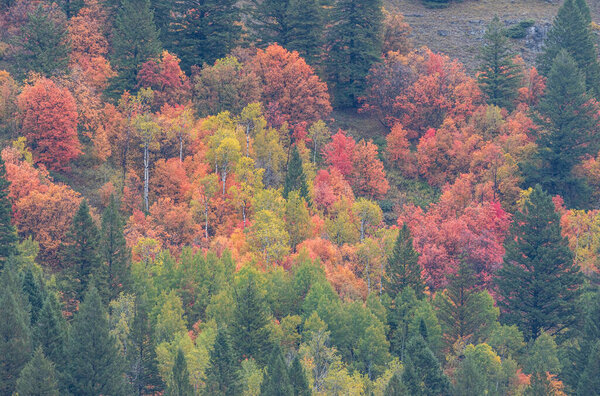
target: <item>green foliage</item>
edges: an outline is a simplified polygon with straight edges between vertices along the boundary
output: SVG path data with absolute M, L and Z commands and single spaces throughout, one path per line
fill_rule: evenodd
M 386 387 L 384 392 L 384 396 L 398 396 L 407 394 L 407 391 L 401 379 L 401 375 L 399 372 L 395 372 L 389 381 Z
M 583 396 L 587 395 L 591 396 L 600 394 L 600 340 L 597 341 L 590 354 L 586 367 L 581 376 L 577 389 L 577 395 Z
M 305 199 L 300 196 L 298 191 L 291 191 L 289 194 L 286 202 L 285 211 L 286 230 L 290 237 L 290 246 L 295 251 L 297 245 L 312 235 L 310 233 L 311 229 L 310 216 Z
M 302 160 L 296 145 L 295 144 L 291 150 L 291 155 L 284 183 L 283 197 L 287 199 L 290 192 L 295 191 L 299 191 L 300 196 L 307 202 L 310 202 L 310 200 L 306 178 L 302 165 Z
M 31 267 L 25 269 L 22 283 L 23 287 L 23 291 L 28 301 L 31 319 L 31 327 L 35 326 L 39 317 L 40 311 L 42 310 L 45 298 L 45 293 L 42 287 L 42 280 L 35 276 Z
M 16 254 L 16 244 L 18 240 L 15 227 L 11 224 L 12 209 L 12 205 L 8 197 L 10 183 L 6 178 L 6 170 L 4 161 L 0 156 L 0 271 L 4 266 L 4 265 L 10 256 Z
M 231 347 L 229 336 L 224 328 L 218 330 L 214 346 L 210 354 L 210 360 L 209 367 L 207 371 L 206 392 L 212 395 L 235 395 L 239 392 L 238 388 L 239 380 L 238 376 L 239 364 Z
M 417 396 L 440 395 L 446 394 L 449 389 L 449 381 L 442 371 L 438 361 L 421 336 L 415 336 L 407 343 L 407 353 L 404 362 L 404 371 L 402 375 L 402 380 L 408 390 L 410 395 Z
M 186 360 L 183 351 L 179 348 L 177 352 L 172 370 L 172 376 L 165 393 L 168 396 L 192 396 L 195 394 L 189 378 L 189 373 Z
M 422 297 L 425 286 L 421 274 L 422 270 L 418 260 L 418 253 L 414 250 L 412 237 L 406 223 L 399 231 L 393 251 L 387 261 L 386 270 L 386 275 L 384 279 L 384 289 L 389 296 L 395 300 L 404 289 L 408 287 L 414 291 L 418 297 Z
M 309 396 L 312 394 L 310 390 L 307 378 L 303 367 L 301 363 L 298 355 L 293 359 L 293 360 L 289 369 L 289 376 L 293 391 L 293 396 Z
M 527 34 L 527 30 L 535 24 L 535 20 L 531 19 L 527 19 L 519 22 L 516 24 L 508 28 L 503 32 L 506 37 L 516 39 L 520 39 L 525 38 Z
M 497 283 L 500 295 L 499 304 L 505 311 L 504 316 L 505 321 L 518 326 L 527 340 L 536 338 L 544 331 L 559 333 L 574 322 L 575 301 L 582 279 L 579 269 L 573 262 L 573 255 L 568 246 L 568 241 L 561 235 L 560 216 L 556 212 L 551 197 L 542 190 L 540 186 L 536 186 L 525 201 L 521 210 L 515 213 L 511 233 L 505 244 L 506 251 L 503 268 L 498 272 Z
M 39 346 L 34 353 L 31 359 L 23 369 L 19 375 L 16 386 L 16 394 L 20 396 L 56 396 L 60 395 L 57 378 L 57 373 L 52 362 L 45 357 L 41 348 Z
M 288 369 L 284 361 L 280 348 L 274 347 L 271 352 L 266 371 L 265 376 L 261 385 L 261 395 L 266 396 L 285 396 L 294 395 L 294 390 L 288 373 Z
M 475 346 L 471 344 L 464 349 L 464 358 L 460 363 L 458 368 L 455 374 L 456 382 L 453 387 L 454 394 L 468 396 L 489 395 L 491 396 L 495 395 L 499 396 L 503 395 L 510 394 L 509 390 L 506 385 L 510 383 L 515 378 L 506 378 L 507 374 L 513 377 L 516 373 L 506 373 L 501 360 L 488 344 L 479 344 Z M 506 365 L 509 366 L 511 361 Z
M 131 256 L 130 251 L 126 244 L 123 221 L 119 213 L 118 203 L 114 196 L 111 196 L 109 203 L 102 215 L 102 223 L 100 233 L 100 247 L 99 252 L 103 261 L 105 276 L 103 277 L 106 281 L 107 300 L 111 301 L 117 298 L 120 293 L 129 289 L 130 285 L 130 272 L 129 268 Z

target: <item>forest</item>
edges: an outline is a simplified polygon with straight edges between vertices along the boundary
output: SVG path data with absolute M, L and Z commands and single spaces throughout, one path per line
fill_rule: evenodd
M 488 15 L 474 69 L 422 45 L 392 0 L 0 0 L 0 396 L 119 396 L 123 395 L 366 396 L 600 396 L 600 19 L 583 0 L 562 0 L 535 62 L 524 61 L 514 43 L 521 25 L 509 27 L 499 16 Z M 427 0 L 431 6 L 453 7 L 453 1 Z

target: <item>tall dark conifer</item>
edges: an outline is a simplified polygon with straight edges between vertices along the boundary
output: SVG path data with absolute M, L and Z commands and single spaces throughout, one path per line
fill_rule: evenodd
M 573 257 L 566 238 L 561 235 L 560 217 L 550 196 L 538 185 L 532 191 L 520 210 L 515 213 L 511 232 L 505 243 L 506 251 L 503 268 L 498 271 L 497 281 L 499 296 L 498 303 L 502 310 L 506 322 L 517 325 L 527 340 L 537 338 L 542 332 L 559 333 L 575 322 L 575 302 L 582 279 L 579 267 L 574 264 Z
M 29 303 L 29 307 L 31 316 L 31 327 L 35 326 L 39 316 L 40 311 L 42 310 L 45 298 L 45 294 L 40 280 L 32 272 L 31 268 L 27 268 L 24 273 L 22 282 L 23 286 L 23 291 Z
M 123 221 L 119 213 L 119 206 L 114 196 L 111 196 L 110 202 L 104 211 L 102 217 L 102 225 L 100 233 L 100 252 L 101 258 L 105 267 L 108 297 L 109 300 L 116 299 L 121 292 L 128 290 L 130 283 L 130 251 L 126 244 Z
M 59 396 L 60 394 L 56 371 L 53 363 L 45 357 L 41 348 L 37 348 L 29 362 L 25 366 L 21 372 L 17 381 L 16 392 L 19 396 Z
M 172 370 L 172 374 L 166 392 L 166 396 L 194 396 L 194 391 L 189 379 L 189 373 L 183 351 L 179 348 L 177 352 Z
M 407 346 L 407 356 L 404 362 L 404 371 L 402 375 L 402 381 L 408 390 L 408 394 L 421 396 L 432 395 L 443 395 L 448 394 L 450 384 L 448 379 L 441 369 L 439 362 L 427 345 L 421 336 L 416 336 L 410 340 Z
M 388 258 L 386 268 L 386 275 L 384 279 L 384 289 L 393 300 L 404 288 L 409 287 L 413 289 L 419 298 L 422 296 L 425 288 L 422 278 L 422 272 L 420 264 L 418 262 L 418 255 L 413 246 L 413 241 L 406 223 L 399 231 L 391 256 Z
M 280 347 L 273 347 L 271 353 L 261 387 L 261 396 L 283 396 L 294 395 L 294 391 L 289 376 L 288 369 L 284 361 Z
M 218 332 L 212 352 L 211 350 L 209 367 L 207 371 L 206 391 L 211 395 L 222 396 L 236 395 L 239 393 L 238 384 L 238 376 L 239 364 L 234 352 L 231 347 L 229 337 L 225 329 L 221 328 Z
M 293 391 L 293 396 L 310 396 L 312 393 L 309 386 L 305 371 L 301 363 L 298 355 L 296 355 L 291 364 L 289 370 L 289 376 Z
M 287 199 L 289 193 L 293 191 L 299 191 L 299 195 L 309 203 L 309 194 L 306 180 L 306 176 L 303 170 L 301 157 L 296 146 L 294 145 L 291 151 L 291 155 L 284 184 L 283 197 Z
M 0 270 L 3 268 L 4 264 L 10 256 L 16 254 L 16 244 L 18 240 L 16 230 L 11 221 L 12 213 L 12 205 L 8 197 L 10 183 L 6 177 L 6 168 L 3 160 L 0 156 Z

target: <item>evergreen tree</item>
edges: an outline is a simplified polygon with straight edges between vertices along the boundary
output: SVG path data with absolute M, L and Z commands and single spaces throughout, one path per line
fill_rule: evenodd
M 141 65 L 148 60 L 156 57 L 160 54 L 161 48 L 156 27 L 153 20 L 153 13 L 150 8 L 149 0 L 122 0 L 118 10 L 114 25 L 112 48 L 113 49 L 111 63 L 119 74 L 112 79 L 108 94 L 114 97 L 119 97 L 124 90 L 132 91 L 135 87 L 137 74 Z
M 90 281 L 97 275 L 103 276 L 105 271 L 101 271 L 101 258 L 99 252 L 100 235 L 97 227 L 89 212 L 89 207 L 86 200 L 83 199 L 78 210 L 75 215 L 63 249 L 63 260 L 65 264 L 66 291 L 70 298 L 75 301 L 81 301 Z
M 397 372 L 395 372 L 389 381 L 384 392 L 384 396 L 398 396 L 406 394 L 406 389 L 402 383 L 400 374 Z
M 189 73 L 191 66 L 197 65 L 201 66 L 203 63 L 212 64 L 215 60 L 225 57 L 238 42 L 242 32 L 239 11 L 236 0 L 182 0 L 177 2 L 173 13 L 174 17 L 169 28 L 169 37 L 167 42 L 170 49 L 178 54 L 181 60 L 181 67 Z
M 391 256 L 388 258 L 386 268 L 386 275 L 384 279 L 384 289 L 393 300 L 404 288 L 409 287 L 420 297 L 422 296 L 425 288 L 421 273 L 421 267 L 418 261 L 418 255 L 413 246 L 413 241 L 406 223 L 399 231 Z
M 590 353 L 587 365 L 581 376 L 577 389 L 577 396 L 595 396 L 600 395 L 600 339 L 599 339 Z
M 172 370 L 172 375 L 166 391 L 166 396 L 194 396 L 194 391 L 189 379 L 189 374 L 184 354 L 182 350 L 178 349 Z
M 130 251 L 126 244 L 123 221 L 119 213 L 118 203 L 114 196 L 111 196 L 110 202 L 104 211 L 102 217 L 102 223 L 100 241 L 101 242 L 100 251 L 103 260 L 106 265 L 106 279 L 107 283 L 108 300 L 111 301 L 118 297 L 121 292 L 128 290 L 130 281 L 130 272 L 129 268 L 130 258 Z
M 56 396 L 60 395 L 57 378 L 57 373 L 52 362 L 45 357 L 41 348 L 39 346 L 34 353 L 32 358 L 24 367 L 20 374 L 16 384 L 16 393 L 20 396 Z
M 16 230 L 11 221 L 12 211 L 12 205 L 8 197 L 10 183 L 6 177 L 6 170 L 4 161 L 0 156 L 0 271 L 4 266 L 4 264 L 10 256 L 16 254 L 16 244 L 18 240 Z
M 176 7 L 175 1 L 155 0 L 150 0 L 150 7 L 153 13 L 153 19 L 158 32 L 160 42 L 165 44 L 169 42 L 169 34 L 170 26 L 173 21 L 171 14 L 173 10 L 174 12 Z
M 579 268 L 573 261 L 573 254 L 569 248 L 567 239 L 561 235 L 560 219 L 550 196 L 538 185 L 532 191 L 520 210 L 515 213 L 511 233 L 505 244 L 504 267 L 498 271 L 497 283 L 500 296 L 498 303 L 505 311 L 504 316 L 507 323 L 517 325 L 527 340 L 534 339 L 543 331 L 558 333 L 572 324 L 575 318 L 575 301 L 582 278 Z
M 506 108 L 510 110 L 514 108 L 514 102 L 518 94 L 518 89 L 522 79 L 522 73 L 519 66 L 513 62 L 514 53 L 512 51 L 508 39 L 504 33 L 504 27 L 496 15 L 487 28 L 484 37 L 484 43 L 481 52 L 481 57 L 482 63 L 479 69 L 478 78 L 479 85 L 483 92 L 487 95 L 488 103 L 499 107 Z
M 309 196 L 306 178 L 302 165 L 302 160 L 296 145 L 294 145 L 291 151 L 291 155 L 284 184 L 283 196 L 286 200 L 290 192 L 295 191 L 299 191 L 301 197 L 305 199 L 306 202 L 309 202 Z
M 58 3 L 62 3 L 62 8 L 67 18 L 68 19 L 73 18 L 72 17 L 77 15 L 81 8 L 85 7 L 85 0 L 63 0 Z
M 284 361 L 282 353 L 279 347 L 274 347 L 272 350 L 263 380 L 261 384 L 261 395 L 266 396 L 285 396 L 294 395 L 294 390 L 288 374 L 288 369 Z
M 407 356 L 404 362 L 404 371 L 402 375 L 402 381 L 406 387 L 410 395 L 415 396 L 443 395 L 448 393 L 449 387 L 449 383 L 448 379 L 443 372 L 438 361 L 421 336 L 416 336 L 411 339 L 407 345 Z
M 258 362 L 265 365 L 271 348 L 271 344 L 269 339 L 270 331 L 268 327 L 269 323 L 269 315 L 267 311 L 266 303 L 258 288 L 255 276 L 252 272 L 242 285 L 235 290 L 235 294 L 236 306 L 234 311 L 233 322 L 231 326 L 232 344 L 239 357 L 244 358 L 248 358 L 252 357 Z
M 111 395 L 115 396 L 128 394 L 125 384 L 124 369 L 124 364 L 117 348 L 116 340 L 110 333 L 108 318 L 97 289 L 92 283 L 88 288 L 84 300 L 80 305 L 79 309 L 73 321 L 67 353 L 68 355 L 67 372 L 69 376 L 69 389 L 71 393 L 81 396 Z
M 311 393 L 304 369 L 301 363 L 298 355 L 295 356 L 289 369 L 289 376 L 293 391 L 293 396 L 309 396 L 313 393 Z
M 213 349 L 210 355 L 210 361 L 207 373 L 206 389 L 209 394 L 214 395 L 235 395 L 239 393 L 238 386 L 238 374 L 239 364 L 231 347 L 228 334 L 225 329 L 219 329 L 217 335 Z
M 594 34 L 591 29 L 591 16 L 587 15 L 589 11 L 584 0 L 565 0 L 556 17 L 544 43 L 544 50 L 538 59 L 539 69 L 543 75 L 549 75 L 556 57 L 562 50 L 566 50 L 569 55 L 574 59 L 578 67 L 584 75 L 587 88 L 596 98 L 600 98 L 600 66 L 597 49 L 594 40 Z
M 31 318 L 31 327 L 35 326 L 44 303 L 45 298 L 45 294 L 42 288 L 41 282 L 35 276 L 30 268 L 27 268 L 24 273 L 22 284 L 23 286 L 23 291 L 29 303 L 30 314 Z
M 381 0 L 339 0 L 335 3 L 331 18 L 333 22 L 328 39 L 328 58 L 326 62 L 326 73 L 335 104 L 339 107 L 348 107 L 356 105 L 366 86 L 366 76 L 373 64 L 380 60 L 382 48 L 382 38 L 383 16 Z
M 15 389 L 17 379 L 19 374 L 30 358 L 32 350 L 29 313 L 27 309 L 27 298 L 23 295 L 21 283 L 13 265 L 9 260 L 3 270 L 0 279 L 0 395 L 11 395 Z
M 586 182 L 573 174 L 572 170 L 585 154 L 596 154 L 598 150 L 596 135 L 600 130 L 600 125 L 597 119 L 597 108 L 591 104 L 585 90 L 585 83 L 572 58 L 563 50 L 557 56 L 548 77 L 545 94 L 541 100 L 537 109 L 539 113 L 536 122 L 545 131 L 538 136 L 539 155 L 541 160 L 541 166 L 536 175 L 537 179 L 550 194 L 561 194 L 569 206 L 585 206 L 589 200 Z

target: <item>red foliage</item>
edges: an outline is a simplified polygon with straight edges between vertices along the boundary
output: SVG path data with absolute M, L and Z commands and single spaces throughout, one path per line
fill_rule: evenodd
M 178 204 L 186 201 L 190 197 L 192 186 L 185 170 L 183 163 L 180 162 L 178 158 L 172 158 L 168 160 L 160 159 L 155 163 L 155 168 L 152 175 L 152 179 L 151 183 L 153 187 L 153 192 L 156 197 L 165 198 L 170 198 L 174 203 Z
M 323 150 L 323 155 L 327 164 L 336 168 L 342 175 L 346 177 L 350 176 L 353 170 L 354 149 L 356 145 L 355 141 L 351 136 L 347 136 L 345 132 L 340 129 L 336 134 L 332 136 L 332 141 L 325 146 Z
M 410 143 L 408 139 L 408 133 L 404 127 L 400 124 L 395 124 L 392 128 L 391 132 L 386 136 L 387 146 L 387 159 L 393 166 L 402 171 L 405 176 L 410 177 L 415 177 L 418 173 L 416 156 L 410 148 Z
M 166 104 L 173 106 L 187 102 L 191 88 L 189 80 L 179 66 L 180 60 L 174 55 L 164 50 L 160 59 L 147 61 L 142 65 L 137 77 L 138 81 L 138 86 L 145 88 L 151 88 L 154 93 L 152 108 L 156 111 Z
M 389 184 L 386 178 L 383 163 L 379 160 L 377 147 L 370 141 L 361 140 L 356 146 L 353 155 L 353 171 L 351 179 L 351 184 L 356 195 L 361 196 L 368 197 L 372 199 L 382 199 L 389 189 Z
M 352 189 L 349 184 L 337 168 L 332 167 L 328 170 L 319 170 L 314 181 L 314 195 L 313 200 L 319 209 L 326 211 L 336 202 L 343 197 L 352 201 L 354 200 L 354 195 Z
M 2 150 L 2 158 L 5 164 L 7 179 L 10 183 L 9 190 L 9 197 L 14 205 L 19 200 L 34 191 L 45 192 L 48 188 L 48 184 L 47 180 L 48 176 L 43 166 L 37 169 L 31 164 L 23 160 L 20 152 L 12 147 L 7 147 Z

